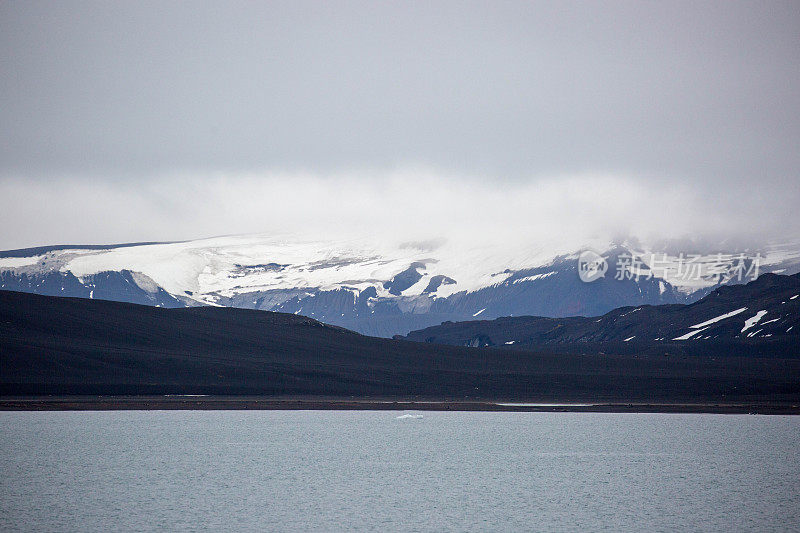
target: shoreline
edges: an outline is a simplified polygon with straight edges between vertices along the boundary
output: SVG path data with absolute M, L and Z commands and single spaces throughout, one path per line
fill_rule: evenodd
M 636 413 L 800 415 L 800 403 L 760 402 L 686 402 L 661 403 L 657 402 L 553 402 L 438 400 L 311 399 L 185 395 L 158 396 L 4 397 L 0 397 L 0 411 L 111 411 L 134 410 L 312 410 L 439 411 L 529 412 Z

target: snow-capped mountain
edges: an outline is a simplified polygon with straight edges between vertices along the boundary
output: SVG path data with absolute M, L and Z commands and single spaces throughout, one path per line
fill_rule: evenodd
M 558 247 L 521 249 L 498 245 L 428 241 L 388 243 L 368 239 L 318 240 L 285 236 L 257 235 L 220 237 L 186 242 L 128 244 L 111 246 L 57 246 L 0 252 L 0 289 L 131 302 L 166 307 L 203 305 L 228 306 L 296 313 L 372 335 L 391 336 L 449 321 L 528 315 L 559 317 L 577 315 L 594 316 L 624 305 L 688 303 L 701 297 L 720 284 L 743 282 L 766 271 L 793 273 L 800 270 L 800 246 L 771 246 L 757 253 L 672 254 L 640 249 L 625 243 L 594 242 L 579 250 Z M 594 249 L 607 264 L 606 276 L 584 283 L 578 272 L 581 249 Z
M 797 356 L 800 345 L 800 274 L 788 275 L 766 274 L 745 285 L 721 286 L 693 304 L 623 307 L 609 312 L 600 317 L 507 317 L 489 321 L 473 321 L 443 324 L 412 332 L 405 339 L 414 341 L 465 346 L 494 346 L 541 351 L 563 351 L 571 353 L 714 353 L 722 355 L 747 354 L 783 354 Z

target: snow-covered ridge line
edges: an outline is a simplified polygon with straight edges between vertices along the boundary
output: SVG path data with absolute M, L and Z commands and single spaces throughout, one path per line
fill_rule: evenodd
M 249 236 L 231 236 L 184 242 L 152 244 L 108 249 L 65 249 L 27 258 L 0 258 L 0 269 L 25 269 L 30 272 L 51 270 L 55 267 L 62 272 L 70 272 L 79 278 L 105 271 L 128 270 L 141 273 L 172 294 L 191 294 L 197 299 L 211 304 L 219 297 L 231 297 L 240 293 L 291 289 L 332 290 L 343 288 L 361 291 L 374 286 L 378 297 L 389 297 L 389 292 L 382 284 L 417 262 L 423 278 L 403 292 L 404 296 L 421 295 L 431 278 L 439 275 L 455 281 L 440 284 L 431 296 L 446 297 L 456 292 L 477 290 L 499 282 L 494 273 L 509 270 L 513 271 L 545 263 L 553 257 L 540 251 L 520 252 L 497 246 L 460 246 L 456 244 L 444 244 L 435 250 L 423 250 L 401 243 L 386 243 L 360 239 L 330 241 L 265 235 Z M 529 277 L 540 279 L 545 274 Z
M 618 275 L 613 261 L 640 253 L 629 247 L 601 241 L 587 247 L 607 256 L 609 267 L 604 280 L 585 284 L 578 275 L 579 249 L 507 247 L 499 243 L 440 242 L 435 246 L 419 246 L 406 242 L 377 242 L 371 238 L 328 240 L 280 235 L 223 236 L 190 242 L 156 243 L 107 248 L 51 249 L 30 257 L 3 257 L 0 252 L 0 289 L 116 300 L 162 306 L 205 305 L 238 307 L 300 314 L 364 333 L 389 336 L 447 321 L 491 319 L 504 316 L 599 316 L 619 306 L 631 306 L 627 313 L 636 313 L 642 306 L 694 301 L 649 269 L 640 280 Z M 696 330 L 735 315 L 727 313 L 692 326 Z M 706 290 L 716 282 L 705 278 L 699 281 Z
M 61 249 L 30 257 L 0 257 L 0 269 L 50 270 L 56 263 L 61 272 L 71 272 L 79 278 L 105 271 L 128 270 L 141 273 L 171 294 L 191 294 L 211 304 L 218 297 L 230 297 L 245 292 L 297 289 L 323 290 L 352 289 L 360 291 L 374 286 L 378 297 L 389 297 L 382 283 L 419 262 L 422 278 L 402 292 L 404 296 L 417 296 L 425 291 L 431 278 L 440 275 L 456 281 L 440 285 L 430 296 L 446 297 L 461 291 L 472 291 L 502 283 L 516 271 L 546 266 L 559 258 L 563 261 L 578 255 L 553 248 L 549 253 L 541 249 L 520 250 L 491 244 L 445 243 L 433 250 L 416 248 L 406 243 L 375 242 L 367 238 L 327 241 L 288 236 L 253 235 L 249 236 L 230 236 L 184 242 L 160 243 L 98 249 Z M 651 276 L 657 266 L 666 273 L 665 280 L 686 293 L 715 284 L 715 279 L 705 278 L 687 281 L 677 276 L 682 258 L 677 256 L 639 250 L 633 253 L 645 263 L 659 262 L 645 266 L 644 272 Z M 764 252 L 763 265 L 778 265 L 790 259 L 800 260 L 800 251 L 776 246 L 774 253 Z M 539 280 L 555 275 L 555 270 L 512 279 L 514 284 Z M 720 255 L 710 254 L 696 260 L 696 264 L 711 265 Z M 593 248 L 611 247 L 612 243 L 596 243 Z M 614 264 L 606 276 L 615 276 Z M 667 286 L 659 284 L 662 294 Z

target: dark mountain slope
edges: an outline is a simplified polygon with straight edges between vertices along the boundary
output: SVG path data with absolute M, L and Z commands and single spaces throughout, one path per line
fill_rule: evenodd
M 581 353 L 671 353 L 725 355 L 729 354 L 800 356 L 800 274 L 789 276 L 766 274 L 745 285 L 722 286 L 694 304 L 628 307 L 617 309 L 599 317 L 572 317 L 563 319 L 540 317 L 509 317 L 488 321 L 452 322 L 409 333 L 407 340 L 463 346 L 504 346 L 542 351 L 565 351 Z
M 140 274 L 126 270 L 119 271 L 106 271 L 87 276 L 81 281 L 70 272 L 52 271 L 40 274 L 15 274 L 8 271 L 0 271 L 0 290 L 35 293 L 50 296 L 74 297 L 118 301 L 161 307 L 185 307 L 185 303 L 151 282 L 144 282 Z M 145 285 L 149 290 L 144 289 L 139 285 Z M 134 278 L 139 275 L 139 282 Z
M 450 399 L 499 399 L 537 401 L 691 402 L 708 401 L 800 401 L 800 360 L 745 358 L 707 358 L 553 355 L 517 351 L 453 347 L 367 337 L 300 316 L 227 308 L 164 309 L 116 302 L 46 296 L 0 291 L 0 393 L 5 394 L 251 394 L 300 397 L 360 397 Z

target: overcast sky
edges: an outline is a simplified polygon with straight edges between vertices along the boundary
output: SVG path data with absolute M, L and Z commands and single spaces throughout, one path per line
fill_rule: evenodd
M 450 237 L 479 229 L 527 240 L 560 233 L 625 232 L 643 237 L 800 237 L 800 3 L 796 2 L 249 2 L 0 2 L 0 249 L 65 242 L 84 243 L 182 239 L 229 233 L 276 231 L 327 231 L 368 226 L 388 232 Z

